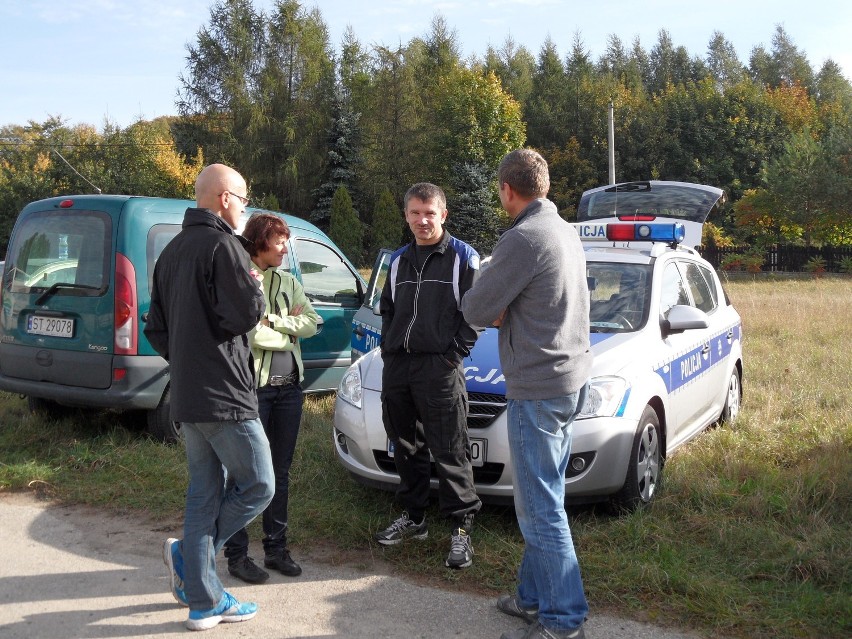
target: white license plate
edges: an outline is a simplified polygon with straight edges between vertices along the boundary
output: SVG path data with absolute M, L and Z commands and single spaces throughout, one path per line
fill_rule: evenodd
M 27 322 L 27 333 L 32 334 L 68 338 L 73 337 L 74 323 L 73 319 L 49 317 L 34 315 L 29 315 Z
M 487 440 L 483 439 L 474 439 L 470 439 L 471 457 L 472 466 L 477 467 L 482 467 L 486 461 L 487 453 Z M 387 451 L 390 458 L 394 458 L 394 451 L 395 447 L 393 441 L 388 440 L 387 445 Z

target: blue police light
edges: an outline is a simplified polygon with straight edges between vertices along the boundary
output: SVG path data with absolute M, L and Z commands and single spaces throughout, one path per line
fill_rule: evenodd
M 633 242 L 637 241 L 648 242 L 658 242 L 679 243 L 683 241 L 685 236 L 685 226 L 681 223 L 608 223 L 595 224 L 579 223 L 574 225 L 582 241 L 610 241 Z

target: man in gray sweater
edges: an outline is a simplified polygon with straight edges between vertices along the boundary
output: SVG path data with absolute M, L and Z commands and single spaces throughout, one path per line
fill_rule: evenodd
M 564 476 L 570 452 L 572 424 L 585 402 L 592 359 L 589 342 L 589 301 L 583 249 L 575 229 L 559 217 L 555 204 L 545 198 L 550 186 L 547 162 L 535 151 L 520 148 L 503 158 L 498 170 L 501 203 L 514 222 L 496 243 L 489 266 L 462 299 L 462 311 L 469 324 L 483 326 L 493 324 L 499 327 L 499 353 L 506 384 L 508 433 L 514 479 L 514 499 L 519 525 L 525 540 L 517 593 L 499 598 L 498 609 L 532 624 L 502 635 L 502 639 L 583 639 L 583 626 L 588 609 L 564 505 Z

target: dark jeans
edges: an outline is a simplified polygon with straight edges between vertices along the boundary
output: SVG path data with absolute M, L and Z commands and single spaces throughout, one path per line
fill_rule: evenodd
M 396 353 L 383 356 L 382 406 L 384 426 L 389 439 L 395 443 L 395 464 L 401 480 L 396 497 L 412 518 L 419 520 L 428 507 L 430 486 L 430 450 L 439 482 L 439 506 L 442 514 L 460 525 L 480 509 L 481 503 L 474 488 L 467 425 L 467 395 L 462 367 L 437 354 L 418 354 Z
M 275 481 L 275 492 L 272 500 L 262 514 L 263 538 L 263 545 L 266 556 L 280 553 L 287 545 L 289 474 L 299 430 L 303 404 L 303 393 L 300 385 L 291 385 L 279 387 L 267 386 L 258 389 L 258 404 L 259 416 L 270 444 Z M 225 545 L 224 551 L 225 557 L 231 560 L 247 555 L 249 543 L 248 532 L 244 528 L 232 536 Z

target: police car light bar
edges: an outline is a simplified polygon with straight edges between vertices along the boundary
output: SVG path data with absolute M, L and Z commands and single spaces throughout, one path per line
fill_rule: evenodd
M 601 223 L 597 224 L 583 223 L 575 223 L 574 226 L 582 241 L 613 241 L 630 242 L 634 241 L 679 243 L 683 241 L 685 236 L 685 226 L 681 223 L 659 223 L 655 224 L 639 223 Z

